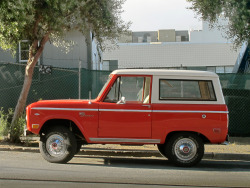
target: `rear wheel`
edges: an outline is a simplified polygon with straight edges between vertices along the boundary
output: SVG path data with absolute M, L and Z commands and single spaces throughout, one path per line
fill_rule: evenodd
M 200 162 L 204 154 L 204 146 L 203 142 L 201 138 L 195 134 L 189 133 L 180 133 L 171 137 L 169 141 L 167 142 L 166 146 L 166 150 L 168 153 L 168 159 L 172 162 L 178 166 L 189 167 L 194 165 Z
M 61 126 L 57 126 L 52 128 L 45 133 L 45 135 L 41 135 L 40 143 L 39 144 L 40 151 L 44 159 L 52 163 L 66 163 L 73 158 L 73 157 L 76 152 L 77 146 L 76 140 L 74 135 L 67 127 Z

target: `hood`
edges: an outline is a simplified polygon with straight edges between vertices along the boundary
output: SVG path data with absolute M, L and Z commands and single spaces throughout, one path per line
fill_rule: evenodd
M 28 106 L 32 108 L 37 107 L 45 107 L 62 108 L 83 108 L 83 106 L 90 105 L 89 102 L 89 100 L 75 99 L 63 99 L 61 100 L 41 100 L 37 102 L 31 104 Z M 95 100 L 91 100 L 91 104 L 96 102 L 95 101 Z

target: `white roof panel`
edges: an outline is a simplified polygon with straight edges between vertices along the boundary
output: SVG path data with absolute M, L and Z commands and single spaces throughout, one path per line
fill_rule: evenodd
M 179 76 L 177 75 L 184 76 L 190 76 L 207 77 L 214 77 L 218 78 L 218 76 L 216 73 L 205 71 L 186 70 L 172 70 L 154 69 L 119 69 L 121 70 L 116 70 L 111 73 L 111 74 L 128 75 L 126 74 L 133 75 L 170 75 Z

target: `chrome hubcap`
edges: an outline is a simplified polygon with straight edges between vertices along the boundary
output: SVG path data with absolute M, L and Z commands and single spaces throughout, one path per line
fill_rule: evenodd
M 57 134 L 53 134 L 55 135 L 52 135 L 47 139 L 46 144 L 46 148 L 48 152 L 51 156 L 57 157 L 64 154 L 66 150 L 66 145 L 63 137 Z
M 175 155 L 176 155 L 178 159 L 185 161 L 191 160 L 196 154 L 197 152 L 197 147 L 194 141 L 188 138 L 183 138 L 179 140 L 178 140 L 175 145 L 174 147 Z

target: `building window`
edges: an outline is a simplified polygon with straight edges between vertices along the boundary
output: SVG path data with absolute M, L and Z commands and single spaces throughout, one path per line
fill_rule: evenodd
M 182 40 L 181 41 L 181 36 L 176 36 L 176 42 L 181 42 Z
M 224 67 L 216 67 L 216 73 L 225 73 Z
M 149 36 L 147 36 L 147 42 L 150 43 L 151 41 L 151 37 Z
M 216 73 L 214 72 L 216 72 L 216 68 L 214 67 L 207 67 L 207 71 L 212 72 Z
M 27 40 L 21 40 L 23 41 L 19 42 L 19 62 L 22 62 L 20 63 L 24 62 L 26 63 L 28 61 L 29 55 L 30 42 Z
M 26 40 L 21 40 L 23 41 L 19 42 L 18 51 L 19 49 L 18 53 L 19 51 L 19 59 L 18 57 L 19 63 L 26 63 L 28 61 L 29 57 L 29 50 L 31 45 L 30 41 Z M 40 65 L 40 58 L 43 56 L 41 56 L 38 61 L 38 65 Z M 39 46 L 39 43 L 38 44 Z
M 232 73 L 234 68 L 233 66 L 226 66 L 225 69 L 225 73 Z
M 143 43 L 143 37 L 138 37 L 138 43 Z

